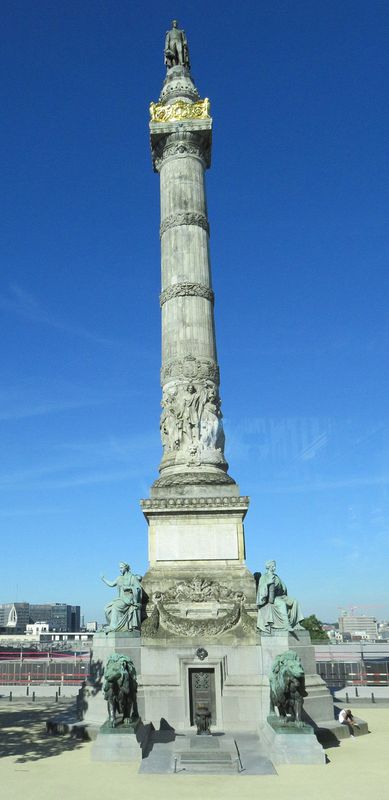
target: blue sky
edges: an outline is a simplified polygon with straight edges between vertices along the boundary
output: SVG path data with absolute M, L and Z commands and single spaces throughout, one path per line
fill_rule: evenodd
M 269 2 L 158 2 L 43 0 L 32 2 L 3 0 L 4 45 L 1 56 L 4 121 L 1 131 L 3 202 L 0 237 L 1 270 L 0 313 L 2 317 L 0 411 L 2 454 L 0 470 L 1 600 L 58 601 L 80 603 L 87 619 L 100 618 L 110 592 L 99 580 L 100 572 L 114 578 L 119 560 L 126 559 L 141 573 L 147 569 L 147 526 L 138 504 L 156 477 L 160 454 L 159 178 L 152 172 L 148 139 L 148 103 L 158 98 L 164 75 L 162 52 L 165 32 L 175 16 L 187 32 L 194 78 L 202 96 L 209 96 L 214 123 L 213 162 L 207 177 L 218 350 L 230 472 L 252 501 L 246 520 L 247 564 L 254 572 L 273 556 L 291 594 L 299 598 L 305 612 L 333 621 L 340 607 L 358 606 L 358 611 L 388 618 L 389 464 L 388 371 L 388 170 L 389 7 L 385 0 L 273 0 Z

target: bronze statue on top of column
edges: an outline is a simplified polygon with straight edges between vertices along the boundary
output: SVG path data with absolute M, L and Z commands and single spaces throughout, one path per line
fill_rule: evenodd
M 164 52 L 164 61 L 168 69 L 169 69 L 175 66 L 183 66 L 190 70 L 190 68 L 188 44 L 184 30 L 179 29 L 177 20 L 172 20 L 172 29 L 166 32 Z

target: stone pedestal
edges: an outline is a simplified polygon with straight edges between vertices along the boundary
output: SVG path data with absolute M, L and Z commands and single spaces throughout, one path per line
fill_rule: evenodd
M 325 754 L 314 733 L 313 729 L 309 726 L 305 726 L 300 729 L 291 725 L 270 724 L 266 722 L 261 731 L 261 740 L 266 746 L 269 756 L 274 764 L 326 764 L 326 759 Z
M 194 496 L 189 494 L 185 497 L 171 497 L 151 499 L 142 501 L 142 508 L 148 523 L 149 558 L 150 566 L 142 582 L 145 591 L 150 599 L 156 591 L 164 592 L 179 581 L 187 581 L 197 575 L 214 580 L 244 594 L 248 603 L 255 603 L 255 585 L 254 578 L 245 565 L 245 550 L 243 522 L 248 506 L 248 498 L 236 496 Z
M 102 726 L 93 744 L 91 756 L 92 761 L 129 762 L 141 762 L 142 756 L 141 744 L 142 738 L 142 724 L 140 723 L 132 725 L 127 728 L 122 727 L 114 729 L 109 728 L 107 722 Z
M 214 686 L 214 709 L 211 729 L 225 731 L 241 730 L 256 731 L 258 727 L 258 722 L 268 710 L 263 711 L 260 687 L 260 650 L 257 645 L 245 644 L 236 640 L 234 644 L 210 643 L 203 638 L 195 640 L 188 638 L 175 641 L 161 641 L 157 644 L 143 642 L 141 647 L 142 670 L 139 680 L 139 695 L 145 710 L 145 718 L 151 721 L 155 727 L 159 728 L 161 717 L 177 730 L 196 730 L 190 704 L 190 671 L 212 671 Z M 196 654 L 201 647 L 208 654 L 202 659 Z
M 91 661 L 91 677 L 83 692 L 82 700 L 79 705 L 82 706 L 82 716 L 86 727 L 98 728 L 104 724 L 108 717 L 107 704 L 103 695 L 104 668 L 110 655 L 116 653 L 124 655 L 132 661 L 138 675 L 141 669 L 140 654 L 140 634 L 138 630 L 131 632 L 111 632 L 107 634 L 99 631 L 94 637 Z M 141 717 L 142 710 L 138 709 Z
M 189 675 L 191 670 L 212 669 L 214 673 L 215 689 L 215 715 L 214 724 L 218 730 L 231 731 L 235 730 L 260 731 L 267 721 L 270 709 L 269 673 L 275 656 L 291 649 L 295 650 L 301 658 L 306 674 L 306 688 L 308 696 L 304 700 L 304 717 L 315 727 L 325 728 L 328 724 L 334 725 L 333 701 L 330 692 L 315 670 L 314 651 L 308 631 L 300 631 L 294 636 L 285 632 L 261 638 L 252 630 L 245 629 L 241 619 L 236 626 L 218 636 L 202 634 L 201 638 L 192 636 L 172 636 L 161 631 L 152 638 L 142 640 L 141 653 L 141 673 L 139 677 L 139 692 L 146 719 L 152 721 L 156 728 L 162 716 L 175 729 L 187 729 L 194 726 L 191 722 Z

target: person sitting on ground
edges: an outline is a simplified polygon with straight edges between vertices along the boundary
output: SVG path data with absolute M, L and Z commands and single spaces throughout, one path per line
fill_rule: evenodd
M 340 723 L 349 727 L 350 733 L 353 737 L 355 728 L 359 729 L 359 725 L 355 721 L 351 709 L 342 709 L 339 714 L 338 719 Z

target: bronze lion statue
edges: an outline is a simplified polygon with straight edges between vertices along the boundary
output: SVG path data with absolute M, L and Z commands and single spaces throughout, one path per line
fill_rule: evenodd
M 104 697 L 107 703 L 110 727 L 116 727 L 118 713 L 122 716 L 122 724 L 129 725 L 138 719 L 136 670 L 132 661 L 126 656 L 114 653 L 109 657 L 104 672 L 104 680 L 103 689 Z
M 274 660 L 269 677 L 270 689 L 270 716 L 276 716 L 275 710 L 277 707 L 279 713 L 280 719 L 284 724 L 291 722 L 300 727 L 303 725 L 301 718 L 304 699 L 307 695 L 305 688 L 305 681 L 304 670 L 300 659 L 296 652 L 291 650 L 278 655 Z

